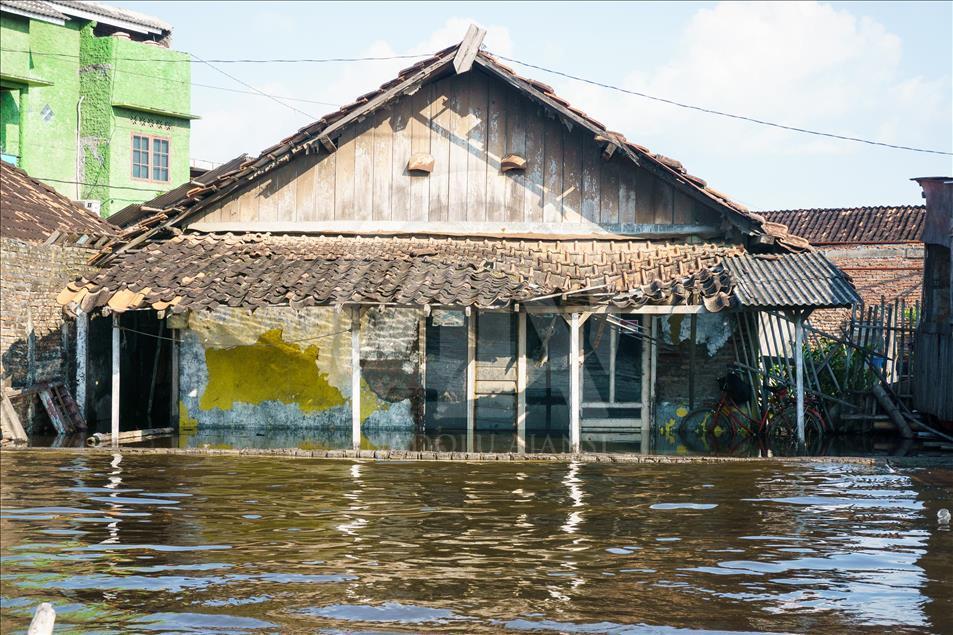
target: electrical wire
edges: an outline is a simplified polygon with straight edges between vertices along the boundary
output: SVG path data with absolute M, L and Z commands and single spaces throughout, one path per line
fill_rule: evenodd
M 946 156 L 953 156 L 953 152 L 884 142 L 847 135 L 820 131 L 797 126 L 788 125 L 744 115 L 727 112 L 627 89 L 501 55 L 495 55 L 500 59 L 529 68 L 595 86 L 690 110 L 794 132 L 893 149 Z M 311 58 L 231 59 L 203 59 L 190 53 L 191 57 L 253 91 L 313 120 L 318 118 L 282 101 L 282 99 L 306 102 L 310 100 L 286 97 L 280 98 L 265 92 L 214 66 L 220 63 L 322 63 L 379 61 L 430 57 L 430 54 L 361 57 Z M 193 60 L 159 60 L 144 58 L 114 58 L 114 60 L 139 61 L 157 63 L 177 63 L 189 62 Z M 0 49 L 4 52 L 15 52 L 42 55 L 80 58 L 71 54 L 36 52 L 19 49 Z M 230 89 L 195 83 L 195 85 L 222 90 Z M 320 104 L 332 105 L 315 101 Z
M 818 136 L 861 143 L 894 149 L 948 156 L 953 156 L 953 152 L 886 143 L 862 138 L 818 131 L 800 127 L 787 125 L 742 115 L 735 114 L 673 100 L 623 88 L 609 84 L 587 79 L 574 75 L 500 55 L 494 56 L 506 61 L 591 85 L 683 108 L 771 127 Z
M 50 181 L 60 183 L 93 187 L 93 186 L 103 188 L 138 191 L 156 193 L 161 193 L 166 192 L 173 187 L 170 182 L 170 188 L 158 189 L 143 188 L 131 186 L 121 186 L 91 183 L 83 181 L 67 180 L 31 175 L 34 178 L 41 181 Z
M 214 70 L 225 76 L 262 95 L 291 110 L 307 117 L 313 121 L 319 119 L 317 117 L 286 103 L 275 97 L 263 91 L 231 74 L 196 56 L 191 54 L 194 59 L 205 64 Z
M 420 54 L 413 54 L 386 56 L 343 57 L 321 58 L 300 58 L 240 59 L 215 59 L 201 60 L 207 63 L 278 63 L 282 64 L 291 63 L 344 63 L 374 61 L 387 61 L 405 59 L 420 59 L 431 57 L 430 52 Z M 65 53 L 34 51 L 26 49 L 13 49 L 1 48 L 1 52 L 24 53 L 34 55 L 80 59 L 79 55 Z M 156 63 L 191 63 L 192 59 L 166 59 L 123 57 L 115 57 L 113 61 L 132 61 Z M 193 57 L 199 59 L 195 54 L 187 53 Z

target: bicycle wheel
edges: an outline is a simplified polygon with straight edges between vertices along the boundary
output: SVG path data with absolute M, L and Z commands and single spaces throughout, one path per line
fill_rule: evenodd
M 772 417 L 767 428 L 767 435 L 771 449 L 776 453 L 783 455 L 794 455 L 799 453 L 799 448 L 796 411 L 792 408 L 788 408 Z M 821 417 L 817 412 L 809 410 L 804 413 L 804 423 L 805 439 L 803 450 L 804 454 L 813 455 L 818 454 L 823 445 L 825 425 Z

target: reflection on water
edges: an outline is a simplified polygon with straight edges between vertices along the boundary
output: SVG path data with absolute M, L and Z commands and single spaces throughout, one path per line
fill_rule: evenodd
M 715 632 L 952 632 L 953 620 L 953 532 L 936 524 L 936 510 L 950 506 L 953 469 L 894 470 L 860 465 L 763 463 L 635 465 L 564 463 L 424 463 L 323 461 L 227 457 L 4 453 L 0 464 L 2 571 L 0 610 L 3 632 L 25 628 L 35 604 L 50 600 L 58 610 L 58 632 L 267 632 L 277 630 L 339 632 L 461 632 L 680 633 L 691 629 Z

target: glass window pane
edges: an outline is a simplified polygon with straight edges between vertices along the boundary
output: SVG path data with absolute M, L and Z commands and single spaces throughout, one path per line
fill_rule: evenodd
M 513 313 L 479 313 L 476 322 L 476 430 L 510 430 L 515 428 L 516 416 L 517 349 L 517 315 Z
M 425 424 L 428 432 L 440 430 L 465 430 L 467 418 L 466 383 L 467 351 L 467 336 L 466 317 L 463 311 L 435 310 L 427 319 L 426 330 L 426 395 Z

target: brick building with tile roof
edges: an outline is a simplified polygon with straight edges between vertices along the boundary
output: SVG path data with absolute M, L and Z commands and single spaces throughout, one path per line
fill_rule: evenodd
M 20 394 L 20 390 L 41 383 L 64 383 L 73 389 L 76 372 L 75 359 L 76 337 L 74 320 L 65 320 L 55 300 L 63 285 L 80 275 L 92 275 L 94 270 L 86 264 L 97 248 L 116 236 L 115 227 L 67 199 L 45 184 L 32 178 L 25 171 L 0 161 L 0 365 L 4 391 L 14 391 L 13 406 L 27 431 L 43 432 L 50 423 L 33 393 Z
M 849 306 L 858 300 L 848 277 L 786 227 L 754 214 L 685 169 L 682 163 L 629 141 L 561 98 L 547 85 L 518 75 L 480 47 L 482 31 L 472 26 L 465 40 L 405 69 L 394 79 L 265 150 L 125 214 L 122 233 L 94 259 L 104 271 L 69 284 L 58 299 L 69 310 L 112 315 L 115 333 L 122 333 L 120 419 L 170 418 L 194 434 L 190 443 L 212 442 L 224 430 L 259 430 L 265 439 L 286 438 L 289 429 L 310 446 L 417 447 L 438 437 L 458 450 L 526 450 L 548 443 L 571 450 L 617 441 L 647 444 L 650 428 L 717 391 L 715 380 L 741 353 L 736 315 L 770 309 L 804 313 L 818 307 Z M 172 372 L 172 404 L 158 398 L 154 411 L 143 411 L 144 400 L 124 401 L 127 390 L 150 392 L 157 367 Z M 153 367 L 137 363 L 130 350 L 149 338 L 162 343 Z
M 925 214 L 925 205 L 899 205 L 847 208 L 805 209 L 758 212 L 767 220 L 785 225 L 789 231 L 807 240 L 850 277 L 866 306 L 902 300 L 911 305 L 920 300 L 923 275 L 923 245 L 921 238 Z M 812 323 L 819 328 L 835 333 L 842 329 L 850 311 L 843 310 L 817 311 L 812 317 Z

